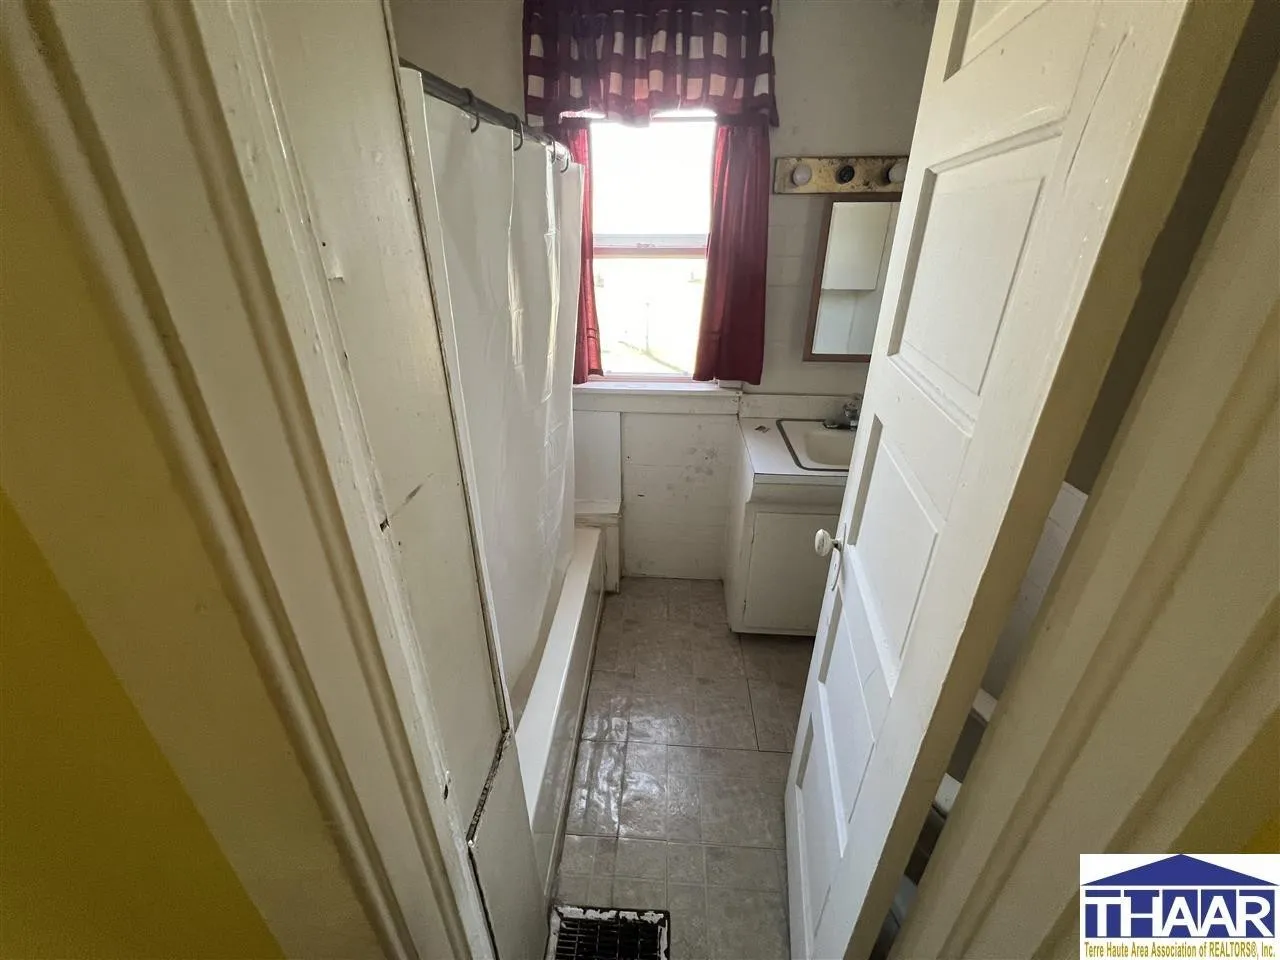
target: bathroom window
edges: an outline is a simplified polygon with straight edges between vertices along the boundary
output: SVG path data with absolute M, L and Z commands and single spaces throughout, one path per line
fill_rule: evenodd
M 658 118 L 645 128 L 600 121 L 591 123 L 593 184 L 594 278 L 603 367 L 606 377 L 688 378 L 693 370 L 706 270 L 706 248 L 711 206 L 711 172 L 715 130 L 711 114 L 679 114 Z

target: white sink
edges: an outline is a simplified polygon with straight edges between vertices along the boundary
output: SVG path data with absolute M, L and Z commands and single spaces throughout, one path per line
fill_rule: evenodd
M 822 464 L 848 468 L 852 452 L 854 435 L 853 430 L 834 430 L 824 429 L 806 431 L 804 435 L 805 450 L 811 460 Z
M 797 466 L 807 470 L 849 470 L 856 430 L 828 429 L 820 421 L 802 420 L 778 420 L 777 425 Z

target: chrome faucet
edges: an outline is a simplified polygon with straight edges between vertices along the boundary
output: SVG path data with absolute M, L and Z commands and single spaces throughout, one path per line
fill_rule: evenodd
M 857 428 L 861 410 L 862 394 L 855 394 L 851 399 L 842 405 L 840 416 L 822 420 L 822 426 L 828 429 L 853 430 Z

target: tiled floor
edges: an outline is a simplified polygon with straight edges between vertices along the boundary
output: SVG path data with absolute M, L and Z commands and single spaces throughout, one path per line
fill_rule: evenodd
M 788 957 L 783 790 L 813 642 L 805 638 L 737 636 L 727 629 L 720 582 L 624 578 L 620 594 L 608 598 L 601 627 L 569 810 L 557 895 L 565 902 L 595 906 L 664 907 L 672 912 L 672 960 L 739 960 Z

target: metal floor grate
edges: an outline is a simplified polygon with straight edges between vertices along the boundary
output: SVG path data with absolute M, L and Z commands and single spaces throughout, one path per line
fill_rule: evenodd
M 666 911 L 643 911 L 557 906 L 553 910 L 547 960 L 668 960 L 670 914 Z

